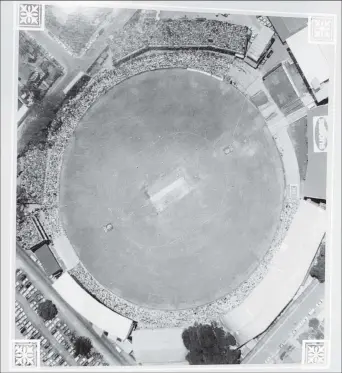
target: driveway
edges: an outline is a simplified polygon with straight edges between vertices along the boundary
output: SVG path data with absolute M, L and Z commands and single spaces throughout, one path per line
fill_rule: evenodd
M 324 300 L 324 284 L 322 284 L 317 281 L 313 281 L 303 293 L 285 312 L 270 330 L 259 342 L 255 349 L 244 359 L 243 364 L 262 364 L 269 363 L 274 358 L 275 358 L 281 348 L 296 332 L 296 327 L 323 298 Z

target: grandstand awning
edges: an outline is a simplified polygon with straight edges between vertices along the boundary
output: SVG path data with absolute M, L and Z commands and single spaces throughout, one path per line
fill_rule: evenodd
M 132 339 L 134 355 L 137 362 L 144 364 L 175 364 L 179 363 L 184 364 L 188 364 L 185 358 L 187 353 L 188 352 L 183 343 L 182 336 L 183 328 L 165 328 L 163 329 L 153 329 L 155 330 L 145 329 L 135 330 L 132 334 Z
M 283 309 L 292 299 L 298 290 L 306 276 L 310 266 L 318 249 L 326 229 L 326 215 L 324 210 L 312 203 L 303 200 L 301 203 L 284 240 L 279 250 L 275 255 L 271 264 L 268 272 L 264 278 L 254 289 L 241 305 L 226 314 L 222 318 L 222 322 L 235 336 L 239 345 L 243 344 L 254 338 L 266 330 Z
M 79 263 L 79 259 L 74 249 L 70 243 L 67 237 L 63 235 L 62 235 L 58 237 L 53 241 L 54 246 L 65 266 L 67 270 L 71 270 L 73 268 Z
M 274 34 L 273 30 L 272 30 L 268 27 L 262 26 L 262 27 L 252 43 L 247 53 L 247 56 L 256 62 L 258 62 L 268 44 L 269 44 Z
M 312 109 L 308 112 L 307 119 L 308 154 L 308 163 L 305 182 L 304 185 L 304 196 L 307 197 L 326 200 L 326 189 L 327 167 L 327 147 L 328 145 L 327 132 L 329 124 L 328 119 L 328 105 L 318 106 Z
M 329 63 L 326 54 L 327 49 L 322 47 L 318 44 L 309 43 L 308 38 L 308 29 L 307 27 L 288 38 L 286 41 L 294 57 L 303 73 L 315 96 L 318 102 L 322 101 L 328 97 L 327 81 L 329 80 Z M 317 84 L 321 86 L 320 90 L 315 87 Z
M 119 338 L 123 340 L 129 336 L 133 327 L 133 321 L 111 310 L 96 300 L 89 294 L 66 272 L 58 279 L 54 282 L 53 286 L 55 289 L 68 304 L 77 312 L 91 323 L 97 326 L 98 328 L 108 332 L 109 336 L 113 339 Z
M 308 22 L 307 18 L 282 17 L 277 16 L 270 16 L 272 17 L 268 17 L 280 39 L 283 43 L 291 36 L 307 26 Z

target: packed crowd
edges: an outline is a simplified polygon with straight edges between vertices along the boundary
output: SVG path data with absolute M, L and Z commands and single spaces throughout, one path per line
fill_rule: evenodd
M 149 51 L 138 57 L 128 61 L 119 67 L 120 71 L 129 76 L 144 72 L 150 70 L 170 68 L 190 68 L 199 70 L 222 78 L 227 80 L 230 78 L 229 71 L 234 59 L 232 56 L 210 51 L 190 49 L 173 51 L 169 50 Z
M 48 5 L 45 9 L 45 25 L 50 36 L 72 55 L 78 57 L 82 55 L 98 37 L 97 31 L 100 25 L 111 12 L 111 8 L 98 8 L 96 12 L 92 9 L 89 13 L 89 8 L 77 9 L 77 12 L 71 12 L 61 17 L 59 9 L 52 5 Z
M 59 177 L 63 153 L 68 141 L 81 118 L 87 110 L 98 98 L 113 86 L 130 77 L 145 71 L 167 68 L 190 68 L 200 70 L 225 79 L 230 79 L 229 74 L 230 67 L 233 62 L 233 56 L 202 50 L 190 50 L 164 51 L 154 51 L 146 53 L 135 59 L 123 63 L 114 70 L 105 70 L 99 73 L 77 97 L 72 100 L 58 112 L 55 120 L 63 123 L 61 130 L 50 136 L 49 141 L 55 144 L 53 148 L 41 150 L 36 148 L 29 150 L 21 160 L 20 185 L 25 188 L 30 199 L 34 203 L 42 205 L 42 210 L 47 218 L 44 225 L 48 235 L 52 237 L 62 232 L 58 216 L 58 199 Z M 38 243 L 39 237 L 31 220 L 27 219 L 25 223 L 17 226 L 17 238 L 26 248 Z
M 128 302 L 109 291 L 104 287 L 88 272 L 84 266 L 80 263 L 70 271 L 71 275 L 76 278 L 86 290 L 102 303 L 111 309 L 125 316 L 138 321 L 138 328 L 146 328 L 150 329 L 157 328 L 182 327 L 187 327 L 194 324 L 194 322 L 203 323 L 209 323 L 214 320 L 219 320 L 221 315 L 240 305 L 253 289 L 257 286 L 267 273 L 269 265 L 273 257 L 280 247 L 290 226 L 293 217 L 298 207 L 298 200 L 289 200 L 284 201 L 284 207 L 281 216 L 281 222 L 274 238 L 271 246 L 267 254 L 252 275 L 235 290 L 223 298 L 207 305 L 192 309 L 173 311 L 154 310 L 141 307 Z
M 136 51 L 145 47 L 152 46 L 167 46 L 171 47 L 188 46 L 213 46 L 231 51 L 234 55 L 236 53 L 244 55 L 250 35 L 250 31 L 248 27 L 215 20 L 187 20 L 183 19 L 173 20 L 166 20 L 144 19 L 142 21 L 132 24 L 127 24 L 123 29 L 118 31 L 112 36 L 111 45 L 113 56 L 113 61 L 115 62 Z
M 233 60 L 231 56 L 223 55 L 214 52 L 198 51 L 189 51 L 184 50 L 172 52 L 153 52 L 147 53 L 135 59 L 121 65 L 114 70 L 104 70 L 91 80 L 87 87 L 76 97 L 72 100 L 63 108 L 59 111 L 55 120 L 60 120 L 63 124 L 61 130 L 56 134 L 49 137 L 54 144 L 53 148 L 48 151 L 48 159 L 47 174 L 44 185 L 44 203 L 45 213 L 51 217 L 48 222 L 47 230 L 49 235 L 53 235 L 61 231 L 58 219 L 58 214 L 54 211 L 58 204 L 58 190 L 60 169 L 64 150 L 76 126 L 81 118 L 92 104 L 103 94 L 115 85 L 132 76 L 142 72 L 156 69 L 180 67 L 197 69 L 228 79 L 229 77 L 229 68 Z
M 44 228 L 49 236 L 55 238 L 61 235 L 65 235 L 59 219 L 58 206 L 59 178 L 64 150 L 81 118 L 95 101 L 115 85 L 132 76 L 147 71 L 165 68 L 189 68 L 199 70 L 222 78 L 231 82 L 230 69 L 234 66 L 235 62 L 232 56 L 210 51 L 189 49 L 163 51 L 150 51 L 121 64 L 112 70 L 103 70 L 95 76 L 81 92 L 58 112 L 55 120 L 61 121 L 63 124 L 57 133 L 50 135 L 49 140 L 54 144 L 52 148 L 47 150 L 45 154 L 37 152 L 28 153 L 22 177 L 25 187 L 31 179 L 37 181 L 30 186 L 30 193 L 36 193 L 43 202 L 42 212 L 45 216 Z M 240 304 L 255 286 L 259 283 L 266 273 L 268 265 L 284 238 L 298 205 L 298 200 L 286 200 L 281 217 L 281 223 L 268 253 L 259 267 L 248 280 L 243 283 L 238 289 L 220 300 L 203 307 L 181 311 L 159 311 L 138 307 L 118 297 L 100 285 L 84 267 L 80 264 L 71 271 L 72 275 L 92 294 L 100 301 L 110 308 L 126 316 L 139 321 L 140 328 L 184 326 L 189 325 L 196 321 L 205 323 L 217 318 L 223 312 L 231 309 Z M 22 241 L 36 241 L 33 224 L 31 227 L 28 219 L 19 229 L 19 235 Z M 48 166 L 44 168 L 42 157 L 45 157 Z

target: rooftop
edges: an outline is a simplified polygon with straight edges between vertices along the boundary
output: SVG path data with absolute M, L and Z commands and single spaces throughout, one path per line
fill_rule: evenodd
M 322 144 L 322 140 L 327 140 L 327 135 L 326 131 L 329 124 L 328 119 L 328 105 L 318 106 L 312 109 L 308 113 L 307 129 L 308 145 L 308 164 L 305 183 L 304 186 L 304 196 L 307 197 L 326 200 L 326 189 L 327 167 L 327 147 Z
M 290 37 L 286 40 L 288 45 L 295 60 L 298 64 L 307 82 L 310 86 L 316 98 L 317 102 L 320 102 L 328 97 L 328 87 L 327 83 L 330 75 L 330 68 L 328 60 L 329 58 L 327 54 L 327 48 L 322 48 L 321 45 L 309 43 L 308 38 L 308 28 L 306 27 Z
M 35 255 L 42 265 L 44 269 L 48 276 L 50 276 L 56 274 L 57 272 L 61 270 L 61 268 L 59 264 L 50 249 L 47 243 L 41 243 L 31 248 L 31 250 Z
M 307 18 L 303 18 L 285 17 L 271 16 L 273 17 L 268 17 L 274 28 L 277 34 L 282 42 L 285 43 L 286 39 L 293 35 L 302 29 L 306 27 L 308 23 L 308 19 Z

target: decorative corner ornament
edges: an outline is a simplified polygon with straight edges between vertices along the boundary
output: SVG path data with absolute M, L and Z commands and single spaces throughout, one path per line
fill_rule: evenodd
M 36 368 L 40 366 L 40 340 L 28 340 L 22 339 L 24 340 L 16 340 L 12 341 L 13 368 Z
M 328 341 L 326 340 L 302 340 L 302 364 L 309 365 L 314 365 L 318 366 L 327 365 L 328 361 L 327 357 Z
M 308 39 L 309 43 L 318 44 L 335 44 L 336 40 L 335 24 L 336 24 L 334 15 L 327 15 L 323 16 L 309 16 L 308 31 L 309 32 Z
M 45 12 L 44 4 L 36 3 L 20 3 L 17 7 L 17 25 L 19 30 L 23 30 L 42 31 L 44 30 L 44 26 Z

